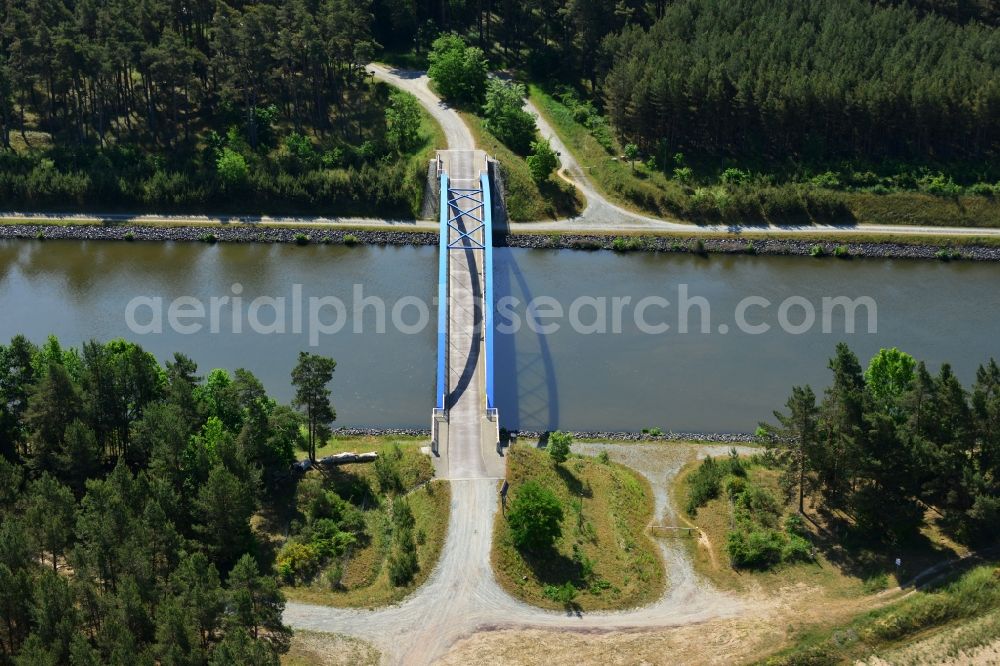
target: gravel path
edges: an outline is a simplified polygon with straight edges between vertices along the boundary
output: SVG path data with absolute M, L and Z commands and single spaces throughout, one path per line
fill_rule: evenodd
M 668 590 L 658 602 L 639 609 L 612 613 L 576 614 L 545 611 L 520 602 L 506 594 L 494 580 L 490 563 L 490 548 L 493 523 L 497 510 L 497 484 L 496 480 L 452 480 L 451 515 L 445 544 L 439 563 L 426 584 L 400 604 L 384 609 L 364 611 L 291 603 L 286 606 L 285 621 L 295 628 L 355 635 L 376 645 L 389 663 L 427 664 L 442 656 L 454 642 L 477 631 L 510 628 L 536 628 L 610 631 L 674 626 L 750 612 L 742 600 L 714 590 L 698 579 L 677 540 L 660 539 L 669 581 Z M 686 461 L 696 456 L 724 454 L 730 447 L 719 445 L 706 446 L 641 444 L 621 445 L 577 444 L 573 450 L 590 455 L 604 448 L 614 460 L 628 464 L 649 478 L 654 489 L 657 517 L 669 521 L 672 514 L 667 495 L 668 483 Z
M 377 78 L 406 91 L 415 96 L 418 100 L 440 125 L 445 133 L 448 150 L 476 150 L 475 141 L 473 135 L 457 113 L 434 93 L 430 90 L 427 72 L 393 68 L 378 64 L 369 64 L 368 69 Z

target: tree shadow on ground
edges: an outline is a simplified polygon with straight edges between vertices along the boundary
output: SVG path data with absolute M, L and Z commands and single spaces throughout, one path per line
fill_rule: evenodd
M 562 464 L 555 465 L 555 470 L 565 484 L 573 497 L 593 498 L 593 493 L 591 487 L 587 484 L 582 483 L 581 480 Z
M 556 217 L 572 217 L 580 214 L 584 208 L 576 187 L 554 177 L 552 177 L 539 184 L 539 191 L 545 201 L 551 202 Z
M 815 529 L 816 545 L 824 554 L 828 561 L 847 575 L 863 580 L 868 580 L 878 576 L 894 574 L 902 586 L 911 587 L 920 583 L 920 573 L 936 565 L 959 558 L 960 554 L 952 546 L 932 540 L 925 532 L 917 532 L 904 541 L 894 541 L 887 535 L 861 531 L 848 516 L 841 512 L 822 506 L 807 512 L 807 518 Z
M 586 587 L 581 564 L 572 558 L 560 553 L 554 546 L 542 550 L 531 552 L 523 550 L 519 551 L 523 560 L 540 584 L 547 587 L 560 588 L 569 583 L 579 590 Z M 582 607 L 574 601 L 562 601 L 564 607 L 567 612 L 579 615 L 582 611 Z
M 357 475 L 346 472 L 336 467 L 322 470 L 325 487 L 335 492 L 343 499 L 364 510 L 375 507 L 379 504 L 377 494 L 369 481 Z

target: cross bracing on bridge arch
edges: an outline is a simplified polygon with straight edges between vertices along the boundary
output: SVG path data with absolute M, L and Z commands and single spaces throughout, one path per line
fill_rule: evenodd
M 483 191 L 480 187 L 475 189 L 461 188 L 448 188 L 448 210 L 456 209 L 457 213 L 454 217 L 448 216 L 448 228 L 458 233 L 458 237 L 448 242 L 448 249 L 474 249 L 485 250 L 485 245 L 476 239 L 473 235 L 485 228 Z M 478 225 L 468 230 L 463 230 L 456 224 L 464 218 L 470 219 Z M 463 203 L 471 203 L 476 205 L 471 209 L 464 212 L 459 205 Z M 468 244 L 462 242 L 467 240 Z

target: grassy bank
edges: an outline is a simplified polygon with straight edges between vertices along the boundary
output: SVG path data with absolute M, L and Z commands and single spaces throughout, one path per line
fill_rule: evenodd
M 624 150 L 597 114 L 578 104 L 571 107 L 536 84 L 529 87 L 532 100 L 589 175 L 598 190 L 613 201 L 633 210 L 696 223 L 783 224 L 838 223 L 865 223 L 943 226 L 1000 227 L 1000 201 L 995 194 L 973 195 L 949 191 L 945 194 L 917 191 L 892 191 L 870 174 L 860 174 L 875 179 L 872 184 L 850 191 L 828 188 L 814 182 L 755 182 L 749 173 L 732 171 L 719 177 L 693 173 L 681 160 L 673 167 L 671 177 L 639 160 L 632 165 L 620 158 Z
M 689 542 L 695 570 L 721 588 L 738 591 L 757 589 L 772 591 L 798 585 L 808 585 L 836 597 L 855 597 L 878 592 L 905 582 L 924 569 L 968 553 L 938 531 L 932 519 L 913 542 L 890 546 L 859 541 L 849 535 L 847 517 L 836 513 L 820 513 L 807 496 L 805 518 L 800 520 L 796 503 L 782 491 L 778 470 L 768 467 L 765 457 L 759 455 L 739 460 L 744 474 L 732 474 L 726 467 L 729 460 L 716 458 L 717 467 L 722 466 L 714 484 L 706 483 L 702 462 L 688 463 L 673 481 L 671 491 L 677 505 L 685 510 L 686 520 L 700 528 L 705 538 Z M 774 543 L 773 559 L 761 554 L 757 562 L 741 563 L 733 556 L 745 556 L 747 543 L 763 552 Z M 743 549 L 735 551 L 729 546 L 734 532 L 742 535 Z M 741 503 L 740 491 L 751 489 L 750 500 Z M 898 556 L 903 565 L 897 569 L 893 563 Z M 765 517 L 772 503 L 773 517 Z
M 381 461 L 373 464 L 348 464 L 326 470 L 313 468 L 304 475 L 287 497 L 283 508 L 261 516 L 261 530 L 268 533 L 275 553 L 275 569 L 285 582 L 283 590 L 289 599 L 341 607 L 375 607 L 399 601 L 421 585 L 430 575 L 443 547 L 450 506 L 450 488 L 446 482 L 434 480 L 430 458 L 419 450 L 426 442 L 420 439 L 367 437 L 332 440 L 316 452 L 318 458 L 335 453 L 377 451 Z M 402 581 L 394 580 L 393 561 L 401 559 L 408 550 L 415 556 L 415 569 Z M 404 512 L 413 515 L 407 524 L 399 519 Z M 412 538 L 407 545 L 404 533 L 408 531 Z M 323 520 L 336 522 L 335 535 L 330 523 Z
M 845 625 L 808 630 L 797 636 L 794 645 L 763 661 L 770 666 L 816 665 L 858 663 L 880 663 L 875 658 L 889 659 L 888 663 L 941 663 L 949 657 L 960 663 L 959 654 L 993 642 L 1000 636 L 1000 570 L 992 564 L 977 567 L 938 587 L 918 592 L 882 608 L 861 614 Z M 911 644 L 917 638 L 927 651 L 914 652 Z
M 556 464 L 544 450 L 518 445 L 508 450 L 507 475 L 511 488 L 508 506 L 516 499 L 519 487 L 532 480 L 554 493 L 563 509 L 560 538 L 548 552 L 531 554 L 521 551 L 514 545 L 510 528 L 504 516 L 498 516 L 494 529 L 492 560 L 498 583 L 512 595 L 531 604 L 547 608 L 573 607 L 585 610 L 626 608 L 653 601 L 663 592 L 664 573 L 657 549 L 645 533 L 654 511 L 652 492 L 645 479 L 624 466 L 594 458 L 572 456 L 564 463 Z M 572 585 L 577 594 L 570 602 L 560 599 L 557 589 Z
M 738 239 L 743 241 L 776 239 L 822 243 L 894 243 L 910 245 L 932 245 L 944 247 L 971 247 L 975 246 L 1000 247 L 1000 236 L 950 235 L 946 232 L 935 234 L 873 233 L 851 232 L 832 234 L 821 231 L 794 233 L 768 233 L 750 230 L 735 232 L 697 232 L 696 228 L 691 231 L 659 231 L 649 230 L 596 231 L 588 230 L 579 235 L 601 237 L 635 239 L 651 238 L 656 239 L 676 239 L 682 246 L 709 239 L 730 240 Z M 569 232 L 523 229 L 518 228 L 516 236 L 545 236 L 557 239 L 566 236 Z
M 508 217 L 514 221 L 535 221 L 571 217 L 579 214 L 583 207 L 582 199 L 576 189 L 561 179 L 553 178 L 540 186 L 533 180 L 524 157 L 517 155 L 484 128 L 482 118 L 467 112 L 459 112 L 475 138 L 476 145 L 498 160 L 504 181 Z

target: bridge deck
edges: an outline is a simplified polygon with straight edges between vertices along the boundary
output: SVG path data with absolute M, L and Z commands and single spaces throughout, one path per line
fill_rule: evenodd
M 480 151 L 440 151 L 439 158 L 442 170 L 447 173 L 446 190 L 442 197 L 442 232 L 448 238 L 441 248 L 447 251 L 447 299 L 446 380 L 444 406 L 447 416 L 443 436 L 438 439 L 446 444 L 439 448 L 441 475 L 456 479 L 501 477 L 504 470 L 503 460 L 496 452 L 496 421 L 487 418 L 487 378 L 485 338 L 484 296 L 487 290 L 487 248 L 492 242 L 487 232 L 488 179 L 481 177 L 486 168 L 485 154 Z

